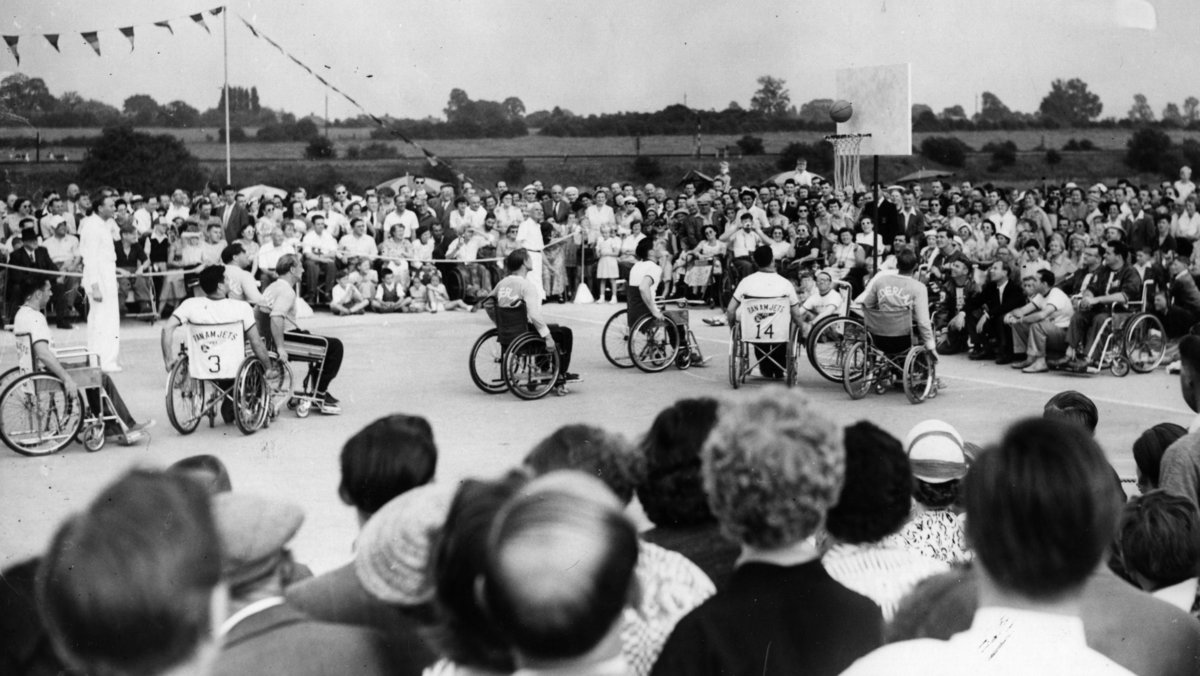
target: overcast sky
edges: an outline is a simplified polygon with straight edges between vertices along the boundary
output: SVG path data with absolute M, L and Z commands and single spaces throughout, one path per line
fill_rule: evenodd
M 474 99 L 521 98 L 529 112 L 558 105 L 581 114 L 654 109 L 686 100 L 691 107 L 722 109 L 733 99 L 746 107 L 761 74 L 785 78 L 794 104 L 834 95 L 834 71 L 840 67 L 912 62 L 913 101 L 941 108 L 958 103 L 972 114 L 978 93 L 991 90 L 1013 110 L 1034 111 L 1054 78 L 1080 77 L 1103 99 L 1103 116 L 1124 117 L 1135 93 L 1145 93 L 1157 115 L 1165 103 L 1200 94 L 1200 82 L 1192 74 L 1200 58 L 1200 7 L 1195 0 L 887 0 L 684 2 L 677 0 L 611 0 L 601 3 L 537 0 L 445 0 L 430 2 L 363 0 L 358 2 L 237 0 L 229 5 L 230 84 L 258 87 L 262 104 L 302 114 L 323 112 L 324 91 L 320 84 L 268 45 L 252 37 L 237 17 L 245 17 L 374 113 L 410 117 L 441 115 L 451 88 L 462 88 Z M 220 0 L 4 0 L 0 15 L 0 34 L 22 34 L 20 68 L 0 45 L 0 75 L 16 71 L 43 78 L 55 96 L 71 90 L 116 105 L 134 93 L 148 93 L 162 104 L 179 98 L 202 110 L 216 105 L 222 80 L 221 18 L 206 14 Z M 103 56 L 97 57 L 78 34 L 98 29 Z M 330 114 L 336 118 L 356 114 L 349 104 L 330 96 Z M 185 17 L 204 10 L 212 36 Z M 59 55 L 38 34 L 61 32 Z M 115 29 L 135 25 L 136 49 Z M 174 37 L 151 23 L 173 17 Z

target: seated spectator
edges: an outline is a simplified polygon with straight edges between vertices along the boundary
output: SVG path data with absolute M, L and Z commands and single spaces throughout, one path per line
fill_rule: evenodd
M 1136 465 L 1138 491 L 1143 494 L 1159 488 L 1161 465 L 1166 449 L 1187 433 L 1186 429 L 1174 423 L 1160 423 L 1144 431 L 1133 444 L 1132 452 Z
M 620 504 L 601 482 L 578 472 L 554 472 L 533 481 L 501 510 L 492 526 L 483 578 L 483 597 L 489 614 L 510 642 L 519 673 L 531 676 L 558 674 L 633 674 L 621 661 L 620 621 L 626 608 L 635 604 L 639 591 L 635 572 L 639 551 L 636 529 L 622 513 Z
M 35 557 L 9 566 L 0 571 L 0 649 L 0 673 L 16 675 L 41 676 L 70 673 L 60 657 L 55 652 L 50 635 L 47 631 L 37 601 L 36 580 L 41 558 Z
M 402 283 L 398 279 L 393 269 L 385 267 L 380 270 L 381 277 L 380 284 L 376 287 L 374 296 L 371 300 L 370 306 L 373 311 L 380 313 L 387 313 L 404 312 L 410 303 Z
M 1127 503 L 1121 519 L 1119 540 L 1122 559 L 1125 569 L 1141 588 L 1176 607 L 1197 616 L 1200 612 L 1197 594 L 1200 559 L 1200 512 L 1188 499 L 1156 490 L 1133 498 Z
M 968 562 L 971 556 L 965 540 L 961 499 L 962 484 L 970 466 L 967 445 L 954 427 L 940 420 L 930 419 L 917 424 L 906 435 L 905 444 L 913 477 L 913 504 L 907 522 L 894 537 L 907 548 L 930 558 L 950 564 Z
M 1023 373 L 1041 373 L 1049 370 L 1047 360 L 1050 352 L 1059 353 L 1065 350 L 1067 330 L 1073 310 L 1070 300 L 1065 293 L 1054 285 L 1054 273 L 1044 268 L 1030 273 L 1021 282 L 1028 302 L 1005 315 L 1002 322 L 1011 329 L 1015 354 L 1026 354 L 1026 359 L 1010 364 L 1015 369 L 1021 369 Z
M 381 634 L 366 628 L 326 623 L 313 619 L 286 602 L 283 594 L 292 574 L 292 558 L 286 547 L 303 522 L 303 512 L 297 506 L 238 493 L 221 493 L 213 497 L 213 513 L 221 545 L 221 571 L 230 592 L 229 614 L 222 625 L 223 645 L 213 669 L 214 676 L 230 676 L 273 671 L 294 674 L 324 674 L 340 672 L 350 664 L 358 674 L 419 674 L 423 665 L 395 663 Z
M 708 504 L 703 484 L 700 461 L 701 448 L 716 421 L 717 401 L 706 399 L 681 399 L 658 414 L 639 446 L 646 463 L 645 476 L 636 489 L 639 502 L 654 527 L 639 534 L 643 540 L 682 554 L 702 569 L 718 589 L 725 588 L 739 554 L 739 548 L 722 535 L 719 525 Z
M 672 629 L 681 617 L 699 605 L 716 591 L 714 585 L 697 566 L 681 555 L 641 540 L 635 573 L 641 593 L 635 614 L 630 614 L 621 625 L 622 653 L 627 664 L 637 676 L 648 674 Z M 522 463 L 537 476 L 560 470 L 575 470 L 602 480 L 624 507 L 628 505 L 645 474 L 645 458 L 622 437 L 588 425 L 569 425 L 561 428 L 537 444 Z
M 1087 396 L 1077 391 L 1069 390 L 1058 393 L 1050 398 L 1044 406 L 1043 418 L 1059 420 L 1078 425 L 1085 429 L 1089 434 L 1094 436 L 1098 421 L 1098 410 L 1094 402 Z
M 348 315 L 363 314 L 369 303 L 368 299 L 364 298 L 356 285 L 352 281 L 350 268 L 342 268 L 336 272 L 336 284 L 333 289 L 330 304 L 330 310 L 336 315 L 343 316 Z
M 995 261 L 988 270 L 988 281 L 983 286 L 979 295 L 974 298 L 968 306 L 971 311 L 982 310 L 982 316 L 974 326 L 970 326 L 973 348 L 968 357 L 973 360 L 993 359 L 998 364 L 1008 364 L 1025 359 L 1025 354 L 1015 354 L 1012 333 L 1002 320 L 1007 314 L 1022 305 L 1025 299 L 1019 284 L 1012 279 L 1014 268 L 1002 261 Z
M 947 274 L 943 283 L 944 299 L 940 308 L 930 308 L 936 311 L 934 326 L 943 335 L 936 346 L 939 354 L 957 354 L 967 350 L 971 332 L 968 327 L 977 325 L 983 314 L 983 305 L 976 300 L 980 290 L 972 275 L 970 263 L 962 256 L 951 261 L 947 267 Z
M 1167 258 L 1167 268 L 1169 275 L 1169 281 L 1155 293 L 1152 311 L 1162 321 L 1168 337 L 1174 339 L 1185 335 L 1200 319 L 1200 292 L 1188 268 L 1188 259 L 1171 254 Z
M 910 512 L 913 480 L 907 456 L 899 441 L 870 422 L 863 421 L 847 427 L 844 432 L 845 460 L 845 478 L 838 502 L 829 512 L 825 525 L 831 545 L 822 562 L 832 579 L 878 603 L 885 622 L 890 621 L 901 598 L 921 579 L 949 570 L 946 563 L 906 548 L 901 544 L 886 539 L 904 524 Z
M 969 629 L 944 642 L 924 639 L 890 644 L 856 663 L 846 674 L 1020 673 L 1025 674 L 1129 674 L 1122 666 L 1088 646 L 1078 608 L 1088 577 L 1100 562 L 1114 532 L 1118 511 L 1112 492 L 1112 471 L 1099 447 L 1081 428 L 1050 420 L 1028 419 L 1010 426 L 997 446 L 982 453 L 966 478 L 967 531 L 979 564 L 980 606 Z
M 178 461 L 169 466 L 167 471 L 185 476 L 198 482 L 204 487 L 209 495 L 232 491 L 231 479 L 224 463 L 217 456 L 204 454 L 187 457 Z
M 37 581 L 39 609 L 56 650 L 68 665 L 83 672 L 125 674 L 206 673 L 219 651 L 218 629 L 227 600 L 227 588 L 222 582 L 221 549 L 207 495 L 199 485 L 184 478 L 161 472 L 133 469 L 103 490 L 85 511 L 69 518 L 56 532 L 41 563 Z
M 836 314 L 841 311 L 844 301 L 840 293 L 833 285 L 833 279 L 829 272 L 824 269 L 815 273 L 816 290 L 801 303 L 800 309 L 803 317 L 800 323 L 801 337 L 806 338 L 814 325 L 822 318 Z
M 429 301 L 429 312 L 434 313 L 441 311 L 450 311 L 459 310 L 474 311 L 474 306 L 468 304 L 461 299 L 451 300 L 440 273 L 436 270 L 431 273 L 427 290 Z
M 767 388 L 724 404 L 703 451 L 703 472 L 710 505 L 726 533 L 741 544 L 743 554 L 728 586 L 680 621 L 665 646 L 653 672 L 657 675 L 712 673 L 745 674 L 836 674 L 882 642 L 882 619 L 878 605 L 835 582 L 821 564 L 820 553 L 812 539 L 842 487 L 844 455 L 841 429 L 817 412 L 809 400 L 794 389 Z

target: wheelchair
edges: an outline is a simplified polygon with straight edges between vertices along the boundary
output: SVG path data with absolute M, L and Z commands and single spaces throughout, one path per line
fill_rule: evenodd
M 1079 373 L 1090 375 L 1097 374 L 1107 368 L 1115 377 L 1125 377 L 1129 372 L 1146 373 L 1154 371 L 1161 363 L 1166 352 L 1167 336 L 1161 320 L 1149 311 L 1153 303 L 1154 281 L 1144 281 L 1141 300 L 1124 303 L 1114 303 L 1101 324 L 1084 357 L 1088 364 L 1087 368 Z
M 917 404 L 937 396 L 938 384 L 936 372 L 937 356 L 922 345 L 912 345 L 902 352 L 890 353 L 875 345 L 875 335 L 884 338 L 905 338 L 912 341 L 912 313 L 909 309 L 889 310 L 872 310 L 864 308 L 864 333 L 848 345 L 843 362 L 842 383 L 845 391 L 854 400 L 862 399 L 872 390 L 879 394 L 885 393 L 895 385 L 898 377 L 910 404 Z
M 649 373 L 661 372 L 672 364 L 681 370 L 687 370 L 693 363 L 693 359 L 703 359 L 702 354 L 694 334 L 689 325 L 689 314 L 687 309 L 663 309 L 664 318 L 660 320 L 648 314 L 637 320 L 629 330 L 627 344 L 629 361 L 640 370 Z
M 520 399 L 533 400 L 546 396 L 558 382 L 561 368 L 558 350 L 547 350 L 543 338 L 530 329 L 524 305 L 503 309 L 496 305 L 493 297 L 484 302 L 485 309 L 496 325 L 481 335 L 472 347 L 469 363 L 469 370 L 473 383 L 486 394 L 497 394 L 508 391 Z
M 799 328 L 792 320 L 789 301 L 786 297 L 770 298 L 756 298 L 746 297 L 738 309 L 738 320 L 732 324 L 729 358 L 729 379 L 732 387 L 739 390 L 753 369 L 769 365 L 782 371 L 787 386 L 792 387 L 796 383 L 799 343 Z M 778 354 L 783 350 L 783 358 Z
M 306 418 L 314 407 L 322 403 L 316 389 L 324 370 L 325 356 L 328 350 L 328 339 L 322 336 L 311 335 L 317 344 L 291 343 L 287 344 L 288 362 L 279 360 L 271 329 L 269 316 L 256 310 L 256 322 L 271 359 L 267 369 L 267 381 L 270 391 L 270 404 L 271 418 L 276 416 L 284 404 L 300 418 Z M 299 389 L 294 389 L 293 364 L 308 364 L 307 371 Z
M 242 434 L 249 435 L 268 425 L 278 412 L 274 406 L 267 365 L 253 355 L 247 355 L 244 330 L 240 322 L 207 325 L 187 324 L 187 340 L 169 373 L 165 401 L 169 422 L 182 436 L 194 432 L 203 418 L 207 417 L 211 428 L 215 425 L 217 412 L 228 402 L 233 410 L 233 420 Z
M 851 287 L 849 283 L 839 280 L 834 282 L 834 286 L 843 296 L 843 304 L 838 314 L 824 317 L 813 324 L 806 339 L 805 346 L 809 362 L 817 373 L 827 380 L 837 383 L 842 381 L 844 359 L 849 346 L 861 340 L 867 331 L 862 320 L 861 307 L 851 303 Z
M 28 456 L 48 455 L 59 451 L 78 438 L 88 452 L 98 452 L 106 443 L 105 424 L 114 421 L 125 434 L 128 430 L 115 411 L 112 401 L 103 386 L 103 374 L 99 366 L 99 357 L 82 347 L 57 349 L 55 355 L 79 388 L 78 397 L 70 397 L 64 382 L 52 373 L 35 369 L 31 338 L 27 333 L 16 336 L 18 366 L 0 376 L 6 383 L 0 393 L 0 440 L 15 452 Z M 89 400 L 96 401 L 99 410 L 94 410 Z

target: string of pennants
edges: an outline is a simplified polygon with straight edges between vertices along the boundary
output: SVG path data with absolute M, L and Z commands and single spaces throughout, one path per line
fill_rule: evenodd
M 253 25 L 239 14 L 238 17 L 253 36 L 266 42 L 313 77 L 325 87 L 339 95 L 357 109 L 394 137 L 412 146 L 422 153 L 431 166 L 444 165 L 463 180 L 470 180 L 462 173 L 457 171 L 447 162 L 437 156 L 419 143 L 388 124 L 382 119 L 369 111 L 353 98 L 328 81 L 317 72 L 291 54 L 260 29 Z
M 212 31 L 205 20 L 205 14 L 215 17 L 220 15 L 227 8 L 220 6 L 183 17 L 178 17 L 156 21 L 148 24 L 134 25 L 116 28 L 129 41 L 131 53 L 135 46 L 135 28 L 149 26 L 164 28 L 174 36 L 174 28 L 170 22 L 189 19 L 211 35 Z M 2 38 L 16 62 L 20 65 L 20 53 L 18 47 L 21 37 L 34 37 L 39 35 L 45 39 L 56 52 L 61 53 L 60 44 L 61 33 L 45 33 L 28 35 L 3 35 Z M 80 32 L 80 36 L 97 55 L 101 56 L 101 49 L 98 30 Z

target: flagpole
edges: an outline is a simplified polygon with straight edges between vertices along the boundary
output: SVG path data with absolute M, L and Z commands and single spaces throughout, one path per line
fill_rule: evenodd
M 226 5 L 222 10 L 223 28 L 224 85 L 224 93 L 225 141 L 226 169 L 226 185 L 232 184 L 231 173 L 231 143 L 230 110 L 228 75 L 228 9 Z

